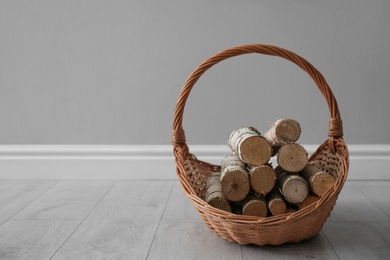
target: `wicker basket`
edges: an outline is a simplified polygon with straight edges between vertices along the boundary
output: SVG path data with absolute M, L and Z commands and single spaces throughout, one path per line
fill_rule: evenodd
M 253 44 L 234 47 L 221 52 L 204 61 L 189 77 L 183 87 L 175 109 L 173 128 L 173 144 L 177 173 L 184 192 L 192 202 L 199 213 L 205 225 L 222 238 L 241 244 L 272 245 L 277 245 L 289 242 L 297 242 L 315 236 L 321 229 L 333 208 L 346 179 L 349 165 L 348 149 L 343 139 L 342 123 L 336 100 L 332 92 L 321 73 L 303 58 L 285 49 L 271 45 Z M 257 53 L 282 57 L 296 64 L 310 75 L 327 101 L 330 113 L 329 138 L 309 157 L 309 163 L 313 164 L 335 176 L 337 180 L 335 186 L 331 189 L 317 202 L 294 213 L 272 216 L 266 218 L 238 215 L 220 210 L 210 206 L 204 200 L 205 184 L 208 177 L 211 173 L 220 171 L 220 166 L 211 164 L 197 159 L 195 155 L 191 154 L 187 145 L 182 124 L 183 114 L 186 101 L 194 85 L 204 72 L 217 63 L 231 57 L 250 53 Z

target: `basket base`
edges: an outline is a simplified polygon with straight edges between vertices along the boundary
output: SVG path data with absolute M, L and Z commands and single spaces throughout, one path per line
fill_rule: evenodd
M 180 157 L 184 160 L 177 160 L 179 179 L 185 193 L 193 203 L 205 225 L 219 236 L 229 241 L 245 245 L 249 244 L 253 244 L 261 246 L 266 245 L 280 245 L 286 243 L 296 243 L 313 237 L 320 232 L 323 225 L 333 209 L 337 199 L 346 179 L 349 163 L 348 152 L 343 140 L 330 138 L 322 144 L 310 158 L 309 163 L 314 165 L 323 170 L 332 174 L 337 180 L 334 187 L 330 189 L 316 202 L 293 213 L 289 213 L 281 215 L 262 218 L 258 217 L 238 215 L 217 209 L 207 204 L 204 200 L 205 183 L 208 177 L 211 173 L 220 171 L 220 167 L 209 163 L 197 160 L 196 157 L 189 153 Z

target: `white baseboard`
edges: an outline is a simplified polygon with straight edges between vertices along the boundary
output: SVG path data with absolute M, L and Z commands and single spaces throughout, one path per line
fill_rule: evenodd
M 101 145 L 91 146 L 54 145 L 50 146 L 30 145 L 6 145 L 0 147 L 0 179 L 163 179 L 176 179 L 175 166 L 171 145 L 153 145 L 105 146 Z M 390 145 L 349 145 L 350 159 L 349 180 L 390 180 Z M 224 156 L 230 153 L 226 145 L 192 145 L 189 150 L 200 159 L 212 163 L 219 164 Z M 316 149 L 317 145 L 304 145 L 310 155 Z

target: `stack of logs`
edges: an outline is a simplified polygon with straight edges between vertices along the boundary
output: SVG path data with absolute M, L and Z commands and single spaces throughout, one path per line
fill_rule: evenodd
M 301 133 L 300 123 L 292 119 L 280 119 L 274 123 L 268 131 L 263 135 L 254 127 L 242 127 L 233 131 L 229 137 L 228 144 L 234 154 L 224 157 L 221 166 L 221 172 L 212 174 L 207 180 L 206 185 L 205 201 L 214 207 L 237 214 L 249 215 L 263 217 L 290 213 L 303 208 L 319 200 L 335 183 L 335 177 L 328 173 L 308 163 L 308 154 L 304 147 L 296 143 Z M 276 156 L 278 166 L 274 168 L 269 161 L 272 156 Z

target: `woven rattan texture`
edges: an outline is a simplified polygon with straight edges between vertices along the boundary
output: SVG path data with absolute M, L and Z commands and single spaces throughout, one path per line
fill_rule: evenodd
M 336 100 L 322 75 L 309 63 L 299 56 L 289 51 L 275 46 L 255 44 L 235 47 L 219 53 L 208 59 L 203 63 L 190 75 L 183 88 L 176 106 L 173 128 L 173 142 L 177 173 L 184 192 L 189 198 L 197 210 L 205 225 L 219 236 L 230 241 L 242 244 L 251 244 L 264 245 L 268 244 L 277 245 L 289 242 L 296 242 L 312 237 L 318 233 L 329 216 L 335 204 L 339 194 L 347 177 L 349 163 L 349 159 L 347 147 L 342 138 L 343 134 L 342 123 Z M 215 64 L 227 58 L 248 53 L 256 53 L 279 56 L 293 62 L 306 71 L 313 79 L 324 96 L 328 104 L 331 118 L 329 122 L 329 137 L 316 151 L 309 159 L 309 163 L 315 165 L 323 170 L 332 174 L 337 180 L 335 186 L 324 194 L 319 201 L 294 213 L 264 218 L 232 214 L 212 207 L 204 201 L 205 184 L 208 177 L 211 173 L 220 171 L 220 166 L 198 160 L 195 155 L 191 154 L 187 145 L 182 124 L 183 113 L 186 101 L 194 84 L 205 71 Z

